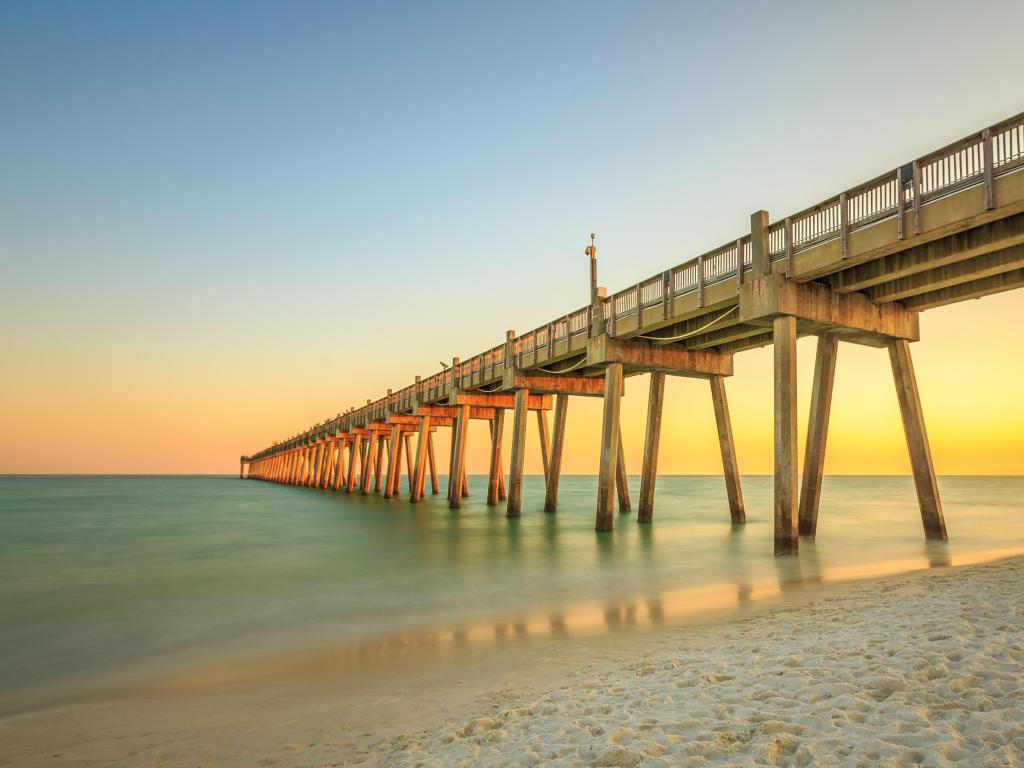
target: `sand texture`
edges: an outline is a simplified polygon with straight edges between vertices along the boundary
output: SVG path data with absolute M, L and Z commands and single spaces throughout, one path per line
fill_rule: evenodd
M 473 714 L 427 732 L 404 734 L 378 744 L 358 760 L 366 764 L 442 766 L 542 765 L 617 766 L 841 765 L 858 766 L 1014 766 L 1024 763 L 1024 564 L 1019 560 L 841 586 L 798 608 L 780 610 L 727 625 L 675 630 L 659 638 L 647 654 L 611 665 L 584 666 L 568 673 L 568 680 L 547 690 L 504 690 L 480 699 Z

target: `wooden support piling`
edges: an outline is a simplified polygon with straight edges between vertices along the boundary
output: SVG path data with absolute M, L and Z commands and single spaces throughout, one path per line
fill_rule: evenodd
M 557 511 L 559 484 L 564 442 L 564 437 L 569 394 L 560 393 L 555 397 L 554 426 L 545 485 L 545 501 L 544 512 L 553 513 Z
M 630 494 L 628 484 L 628 475 L 625 461 L 621 427 L 620 425 L 618 440 L 618 445 L 616 467 L 616 487 L 619 513 L 627 513 L 631 511 L 631 505 Z
M 728 404 L 723 376 L 714 376 L 709 379 L 722 461 L 724 478 L 732 524 L 742 524 L 746 522 L 744 503 Z
M 374 492 L 377 493 L 381 491 L 382 481 L 382 472 L 385 446 L 387 439 L 386 435 L 382 433 L 378 435 L 377 453 L 374 470 Z
M 900 410 L 926 538 L 933 540 L 947 540 L 947 535 L 941 503 L 914 370 L 908 341 L 900 339 L 889 341 L 889 353 Z
M 544 411 L 536 411 L 538 427 L 538 431 L 542 461 L 543 474 L 546 485 L 549 472 L 550 436 L 547 418 L 547 413 Z
M 346 492 L 351 493 L 354 491 L 356 480 L 356 464 L 357 456 L 360 452 L 361 448 L 362 435 L 356 431 L 349 445 L 350 452 L 346 482 Z
M 316 483 L 319 476 L 322 454 L 322 444 L 318 442 L 314 448 L 311 465 L 306 484 L 307 487 L 313 487 Z
M 658 462 L 665 381 L 665 372 L 652 371 L 650 375 L 650 384 L 643 460 L 637 522 L 644 523 L 652 523 L 657 469 Z
M 468 428 L 470 417 L 470 405 L 461 405 L 459 409 L 454 428 L 455 447 L 452 470 L 452 476 L 458 479 L 449 499 L 449 507 L 455 509 L 461 507 L 461 500 L 466 490 L 465 465 L 467 448 Z
M 403 438 L 406 469 L 406 474 L 409 492 L 411 493 L 413 488 L 412 480 L 413 468 L 411 442 L 411 435 L 409 432 L 405 432 Z
M 422 498 L 425 476 L 427 452 L 427 446 L 430 434 L 430 416 L 422 416 L 421 421 L 415 457 L 415 463 L 412 474 L 410 498 L 411 503 L 416 503 Z
M 797 421 L 796 318 L 790 315 L 781 315 L 773 319 L 774 367 L 774 451 L 775 455 L 774 488 L 774 550 L 776 555 L 794 555 L 798 553 L 797 500 Z
M 333 459 L 335 444 L 334 440 L 328 440 L 325 445 L 324 469 L 322 479 L 319 488 L 326 489 L 330 487 L 331 475 L 333 468 Z
M 343 438 L 337 442 L 337 451 L 336 464 L 333 482 L 333 490 L 338 492 L 343 481 L 344 457 L 345 439 Z
M 605 388 L 602 426 L 601 449 L 599 472 L 595 529 L 599 531 L 611 531 L 613 527 L 614 493 L 615 479 L 618 462 L 619 434 L 619 422 L 623 368 L 622 363 L 610 363 L 605 370 Z
M 321 489 L 327 488 L 330 480 L 331 460 L 333 457 L 333 441 L 328 440 L 324 442 L 323 462 L 322 460 L 323 467 L 317 487 Z
M 820 497 L 837 353 L 838 338 L 835 334 L 827 333 L 818 337 L 803 469 L 799 505 L 799 535 L 815 537 Z
M 428 460 L 431 483 L 431 489 L 432 495 L 439 495 L 439 485 L 435 454 L 432 433 L 428 433 L 427 438 Z
M 503 469 L 501 457 L 505 409 L 498 409 L 493 420 L 489 422 L 491 443 L 488 478 L 488 486 L 486 500 L 487 506 L 493 506 L 497 504 L 499 499 L 499 485 L 500 479 L 503 475 Z
M 519 517 L 521 513 L 522 493 L 522 481 L 525 457 L 525 447 L 528 411 L 529 389 L 517 389 L 515 393 L 515 405 L 513 415 L 513 433 L 506 513 L 508 517 Z
M 392 426 L 390 439 L 388 445 L 388 453 L 387 474 L 385 483 L 384 498 L 391 498 L 396 492 L 397 479 L 399 475 L 401 428 L 398 424 Z
M 376 451 L 379 434 L 378 430 L 371 430 L 368 441 L 366 443 L 363 458 L 361 484 L 361 495 L 368 495 L 370 491 L 374 466 L 376 461 Z

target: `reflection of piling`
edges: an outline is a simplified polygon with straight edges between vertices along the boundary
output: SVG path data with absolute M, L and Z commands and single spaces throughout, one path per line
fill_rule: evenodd
M 951 565 L 951 559 L 948 544 L 943 541 L 926 541 L 924 546 L 927 559 L 930 567 L 935 568 L 947 567 Z

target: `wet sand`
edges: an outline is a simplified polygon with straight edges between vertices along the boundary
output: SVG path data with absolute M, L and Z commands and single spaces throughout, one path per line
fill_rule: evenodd
M 582 612 L 568 616 L 562 632 L 555 620 L 541 633 L 527 621 L 489 628 L 489 642 L 472 642 L 473 632 L 432 632 L 344 649 L 320 648 L 168 671 L 149 680 L 80 694 L 77 699 L 9 714 L 0 719 L 0 764 L 33 766 L 168 765 L 720 765 L 743 764 L 788 765 L 1024 765 L 1024 558 L 982 565 L 947 567 L 863 581 L 783 588 L 720 612 L 706 611 L 681 624 L 643 606 L 610 606 L 588 634 Z

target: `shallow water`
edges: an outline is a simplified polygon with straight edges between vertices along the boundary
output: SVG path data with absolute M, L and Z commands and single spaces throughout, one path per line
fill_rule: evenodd
M 654 525 L 639 527 L 629 515 L 618 515 L 614 533 L 598 535 L 593 531 L 596 478 L 564 476 L 558 514 L 542 514 L 542 478 L 524 478 L 522 519 L 512 520 L 481 502 L 484 477 L 470 477 L 473 494 L 458 511 L 449 511 L 443 494 L 418 504 L 220 477 L 99 477 L 0 477 L 0 688 L 8 698 L 30 690 L 135 670 L 157 671 L 184 662 L 306 645 L 356 643 L 424 630 L 461 641 L 515 634 L 602 631 L 620 624 L 685 620 L 690 614 L 737 605 L 810 584 L 988 559 L 1024 551 L 1024 478 L 940 478 L 950 543 L 925 543 L 912 482 L 908 477 L 826 477 L 816 542 L 802 541 L 800 558 L 772 557 L 771 477 L 743 477 L 748 524 L 731 527 L 720 477 L 659 477 Z

